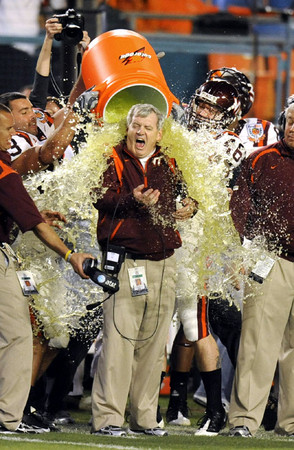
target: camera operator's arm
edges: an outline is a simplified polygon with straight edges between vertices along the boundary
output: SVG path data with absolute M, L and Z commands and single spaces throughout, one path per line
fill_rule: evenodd
M 53 17 L 47 20 L 45 26 L 46 30 L 46 34 L 43 45 L 40 52 L 37 63 L 36 67 L 36 71 L 41 75 L 45 77 L 48 77 L 50 73 L 51 54 L 53 43 L 54 35 L 62 31 L 62 26 L 59 22 L 58 19 Z
M 32 103 L 34 107 L 38 107 L 45 110 L 47 98 L 48 93 L 49 79 L 51 59 L 51 54 L 54 36 L 56 34 L 62 32 L 62 26 L 59 22 L 57 18 L 51 18 L 46 21 L 45 27 L 46 29 L 46 35 L 38 58 L 36 68 L 34 82 L 32 91 L 30 94 L 29 98 Z
M 73 105 L 78 98 L 85 90 L 86 89 L 83 81 L 82 74 L 80 73 L 71 91 L 69 96 L 68 103 L 69 106 L 73 106 Z M 82 55 L 90 42 L 90 39 L 88 35 L 87 31 L 83 31 L 83 37 L 82 41 L 78 44 L 81 49 L 85 49 L 81 51 Z M 64 109 L 59 110 L 54 116 L 54 122 L 55 126 L 57 126 L 61 123 L 63 119 Z
M 71 263 L 75 272 L 76 272 L 83 278 L 89 278 L 84 272 L 82 267 L 83 261 L 87 258 L 93 258 L 92 254 L 84 253 L 72 253 L 64 243 L 50 226 L 43 222 L 36 226 L 33 230 L 36 235 L 44 244 Z
M 82 77 L 82 73 L 80 72 L 76 82 L 73 87 L 70 93 L 68 103 L 71 107 L 72 106 L 79 96 L 84 92 L 86 88 Z M 83 55 L 88 46 L 90 42 L 91 41 L 87 31 L 83 30 L 83 38 L 78 45 L 78 48 L 81 54 L 82 55 Z
M 83 32 L 83 38 L 78 44 L 78 50 L 83 56 L 83 54 L 87 48 L 91 40 L 89 36 L 87 31 L 85 29 Z

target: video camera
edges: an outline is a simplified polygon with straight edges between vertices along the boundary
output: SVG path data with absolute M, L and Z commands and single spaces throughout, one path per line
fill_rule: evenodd
M 97 259 L 86 258 L 83 263 L 83 267 L 84 273 L 90 277 L 92 281 L 102 287 L 104 292 L 109 292 L 107 293 L 113 294 L 119 290 L 119 280 L 116 278 L 98 269 L 98 263 Z
M 84 17 L 80 14 L 76 13 L 75 9 L 68 9 L 65 14 L 55 15 L 54 17 L 58 18 L 59 22 L 62 25 L 63 29 L 61 33 L 57 33 L 54 37 L 57 41 L 63 41 L 70 45 L 76 45 L 83 39 L 84 21 Z

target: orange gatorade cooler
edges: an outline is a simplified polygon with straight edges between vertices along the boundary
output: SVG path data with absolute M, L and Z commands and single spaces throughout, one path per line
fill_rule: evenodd
M 91 42 L 83 57 L 82 64 L 82 75 L 84 83 L 87 89 L 93 86 L 95 90 L 99 91 L 99 101 L 95 111 L 98 116 L 109 122 L 115 122 L 125 116 L 132 105 L 139 103 L 150 103 L 154 105 L 166 116 L 170 114 L 173 102 L 179 103 L 178 99 L 170 92 L 154 49 L 144 37 L 133 31 L 121 29 L 117 29 L 102 34 Z

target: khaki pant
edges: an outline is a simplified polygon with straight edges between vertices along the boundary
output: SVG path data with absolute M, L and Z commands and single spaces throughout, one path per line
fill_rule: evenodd
M 142 429 L 157 427 L 156 415 L 160 385 L 160 377 L 163 365 L 165 347 L 174 308 L 175 294 L 175 257 L 173 256 L 163 261 L 154 261 L 126 259 L 119 274 L 120 290 L 104 303 L 104 320 L 102 349 L 94 379 L 92 394 L 93 424 L 93 431 L 109 425 L 123 426 L 124 420 L 124 415 L 129 393 L 130 407 L 130 429 Z M 137 266 L 145 266 L 149 293 L 144 295 L 132 298 L 127 268 Z
M 294 433 L 294 263 L 280 258 L 274 265 L 267 279 L 261 284 L 253 282 L 251 287 L 246 289 L 246 300 L 244 304 L 242 330 L 238 357 L 229 413 L 229 422 L 231 427 L 246 425 L 252 434 L 256 433 L 261 423 L 263 416 L 275 371 L 277 362 L 279 359 L 279 389 L 278 422 L 275 428 L 284 433 Z
M 0 424 L 10 430 L 15 430 L 19 424 L 22 418 L 24 409 L 30 389 L 32 372 L 32 335 L 27 298 L 23 297 L 13 262 L 9 256 L 2 249 L 0 252 Z

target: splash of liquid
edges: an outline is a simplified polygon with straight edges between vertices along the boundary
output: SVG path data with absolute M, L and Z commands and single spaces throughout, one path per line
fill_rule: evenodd
M 81 147 L 79 154 L 69 161 L 65 161 L 52 172 L 48 171 L 43 171 L 28 177 L 25 182 L 26 187 L 40 210 L 45 209 L 50 209 L 62 212 L 66 215 L 68 223 L 58 234 L 67 244 L 71 243 L 78 251 L 86 251 L 101 259 L 96 242 L 97 211 L 93 206 L 94 197 L 89 194 L 93 188 L 101 186 L 102 176 L 107 166 L 107 160 L 114 146 L 122 139 L 125 133 L 125 125 L 121 122 L 113 124 L 105 123 L 103 127 L 92 124 L 87 125 L 88 138 L 86 144 Z M 50 253 L 43 244 L 32 244 L 26 238 L 26 232 L 19 247 L 19 256 L 23 259 L 25 268 L 29 268 L 35 275 L 39 294 L 34 296 L 33 305 L 43 329 L 46 338 L 59 337 L 64 340 L 69 333 L 80 328 L 81 318 L 87 314 L 91 322 L 97 315 L 96 310 L 92 314 L 86 311 L 86 304 L 97 302 L 103 297 L 102 289 L 90 280 L 82 280 L 78 275 L 74 273 L 72 267 L 54 253 Z
M 105 114 L 105 121 L 112 124 L 117 123 L 127 116 L 129 110 L 134 104 L 139 103 L 134 96 L 130 92 L 130 90 L 123 90 L 117 95 L 113 98 L 106 109 Z
M 211 134 L 204 130 L 194 133 L 169 118 L 165 122 L 162 143 L 162 151 L 171 157 L 175 158 L 187 184 L 189 195 L 197 200 L 199 205 L 199 212 L 181 228 L 183 241 L 183 255 L 179 257 L 179 264 L 189 276 L 189 285 L 182 287 L 179 282 L 178 296 L 183 298 L 195 295 L 207 295 L 210 291 L 225 294 L 233 282 L 237 284 L 242 281 L 241 267 L 248 258 L 232 223 L 229 208 L 229 198 L 226 179 L 227 167 L 222 149 Z M 73 244 L 78 251 L 89 251 L 89 247 L 93 246 L 96 240 L 97 211 L 91 206 L 95 199 L 89 194 L 94 187 L 101 188 L 102 176 L 107 167 L 107 160 L 114 146 L 118 144 L 125 135 L 126 125 L 124 118 L 129 108 L 129 103 L 124 104 L 112 111 L 110 123 L 105 122 L 103 126 L 87 125 L 88 138 L 85 145 L 81 146 L 79 154 L 70 161 L 66 161 L 53 172 L 41 172 L 28 178 L 26 186 L 40 209 L 50 209 L 57 210 L 65 214 L 70 224 L 60 234 L 61 238 Z M 34 273 L 38 273 L 38 285 L 40 293 L 34 300 L 34 305 L 43 324 L 46 337 L 62 334 L 79 327 L 80 319 L 85 313 L 86 304 L 95 302 L 102 297 L 101 289 L 92 283 L 79 280 L 75 287 L 66 274 L 72 273 L 72 268 L 54 255 L 46 256 L 44 251 L 40 251 L 28 257 L 28 246 L 23 244 L 21 251 L 27 265 Z M 250 255 L 251 262 L 258 253 L 251 250 Z M 82 227 L 87 234 L 84 239 L 80 239 Z M 230 269 L 224 270 L 226 264 Z
M 235 230 L 231 219 L 229 207 L 229 196 L 227 188 L 227 175 L 226 154 L 212 134 L 204 128 L 195 133 L 187 130 L 169 118 L 166 122 L 162 144 L 169 156 L 176 158 L 179 167 L 188 186 L 189 195 L 197 200 L 200 208 L 195 218 L 183 227 L 182 231 L 183 245 L 182 256 L 179 264 L 189 275 L 190 282 L 186 292 L 177 292 L 183 298 L 197 295 L 206 295 L 210 292 L 218 292 L 223 294 L 227 291 L 230 277 L 224 271 L 224 260 L 229 252 L 231 257 L 237 257 L 237 268 L 233 271 L 238 273 L 240 266 L 240 254 L 242 250 L 239 237 Z

